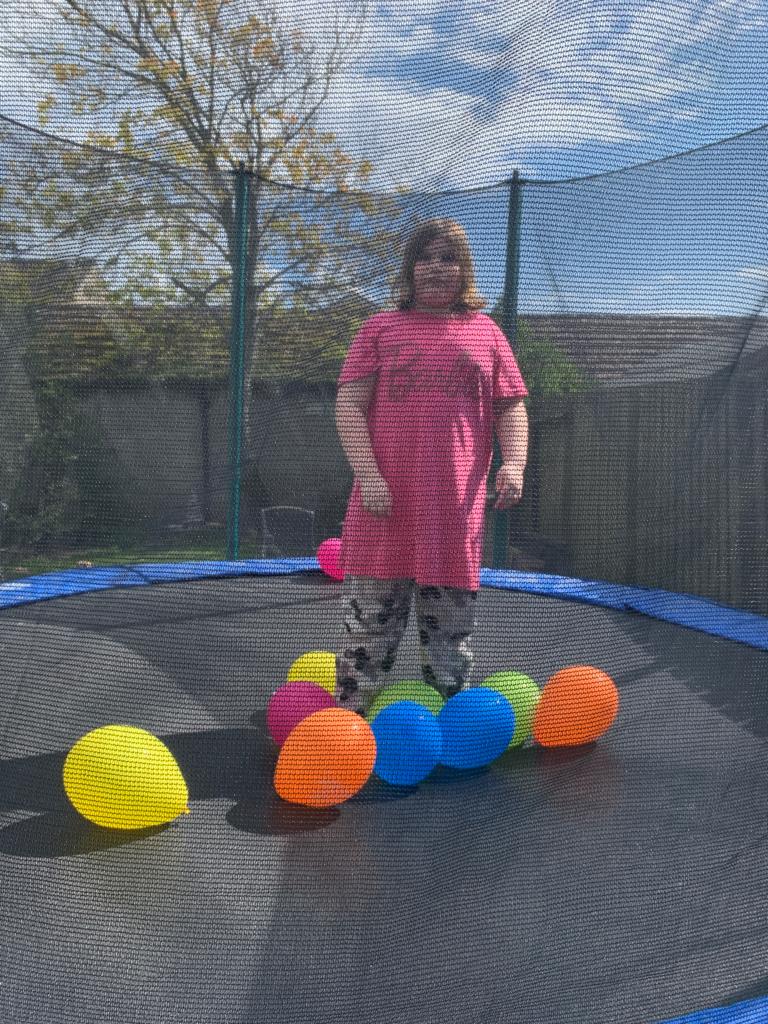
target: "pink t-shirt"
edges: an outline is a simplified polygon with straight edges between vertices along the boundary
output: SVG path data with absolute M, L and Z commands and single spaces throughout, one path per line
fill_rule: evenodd
M 497 399 L 525 397 L 527 391 L 508 340 L 490 317 L 481 313 L 439 315 L 410 311 L 381 312 L 369 318 L 354 338 L 339 378 L 339 385 L 376 374 L 376 387 L 366 416 L 377 465 L 392 494 L 392 511 L 389 517 L 376 517 L 362 506 L 359 482 L 354 482 L 343 529 L 341 560 L 345 573 L 385 579 L 410 578 L 419 584 L 479 589 L 487 479 L 492 455 L 494 422 L 492 402 Z

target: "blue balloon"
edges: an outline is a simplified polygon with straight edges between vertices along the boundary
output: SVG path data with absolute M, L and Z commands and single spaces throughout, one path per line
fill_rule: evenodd
M 373 770 L 378 777 L 393 785 L 415 785 L 427 777 L 440 761 L 442 746 L 442 734 L 436 718 L 425 706 L 412 701 L 398 701 L 387 706 L 378 713 L 371 726 L 377 745 L 377 756 Z
M 437 716 L 442 735 L 443 747 L 441 763 L 450 767 L 466 769 L 479 767 L 488 764 L 504 753 L 511 741 L 515 728 L 515 714 L 510 702 L 500 693 L 485 687 L 477 687 L 462 691 L 448 700 Z

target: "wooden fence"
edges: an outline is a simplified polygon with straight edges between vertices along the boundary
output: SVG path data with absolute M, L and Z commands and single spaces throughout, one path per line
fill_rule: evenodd
M 562 561 L 548 566 L 581 576 L 693 593 L 764 614 L 768 613 L 768 587 L 765 580 L 768 546 L 768 358 L 764 352 L 710 378 L 674 384 L 600 390 L 542 412 L 532 429 L 535 437 L 529 494 L 516 519 L 521 533 L 548 539 Z

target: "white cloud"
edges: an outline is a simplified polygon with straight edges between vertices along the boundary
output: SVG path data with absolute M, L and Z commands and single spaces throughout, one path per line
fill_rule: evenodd
M 653 0 L 640 7 L 626 36 L 626 44 L 631 47 L 641 46 L 648 42 L 660 41 L 664 47 L 673 50 L 715 38 L 720 42 L 732 39 L 744 32 L 765 25 L 766 10 L 762 0 L 710 0 L 702 4 L 693 5 L 684 3 L 671 4 L 668 0 Z
M 768 265 L 763 265 L 761 266 L 751 266 L 739 268 L 737 272 L 738 276 L 754 280 L 763 281 L 768 283 Z
M 440 174 L 445 153 L 445 133 L 465 130 L 474 123 L 473 109 L 477 99 L 466 94 L 445 88 L 437 89 L 383 77 L 377 78 L 349 74 L 337 77 L 334 82 L 328 105 L 322 112 L 324 125 L 337 133 L 341 141 L 351 149 L 368 155 L 379 170 L 379 187 L 387 187 L 397 182 L 431 179 Z
M 324 126 L 336 132 L 345 149 L 370 156 L 376 169 L 375 187 L 386 188 L 398 183 L 430 189 L 488 185 L 508 178 L 514 166 L 525 176 L 536 172 L 526 155 L 529 149 L 539 146 L 569 146 L 596 141 L 628 142 L 642 139 L 641 134 L 624 121 L 619 111 L 597 93 L 578 97 L 553 94 L 544 82 L 532 83 L 529 88 L 513 93 L 505 103 L 491 106 L 470 93 L 389 78 L 350 74 L 337 79 L 323 115 Z

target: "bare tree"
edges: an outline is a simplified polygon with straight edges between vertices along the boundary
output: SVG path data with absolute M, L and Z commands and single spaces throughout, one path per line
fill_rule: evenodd
M 38 108 L 43 129 L 60 116 L 90 124 L 85 139 L 89 147 L 52 147 L 44 138 L 15 165 L 21 201 L 16 204 L 16 236 L 52 251 L 75 245 L 108 268 L 113 298 L 158 306 L 183 305 L 225 323 L 237 232 L 233 219 L 233 171 L 241 162 L 252 172 L 246 316 L 246 380 L 252 380 L 265 325 L 290 313 L 303 316 L 347 292 L 383 282 L 391 271 L 397 204 L 362 192 L 373 168 L 344 152 L 334 134 L 320 129 L 320 116 L 334 80 L 356 52 L 365 18 L 365 0 L 351 0 L 346 14 L 337 13 L 330 38 L 320 43 L 285 23 L 271 5 L 260 0 L 54 0 L 55 30 L 46 43 L 17 38 L 5 46 L 6 53 L 50 87 Z M 321 322 L 317 334 L 330 346 L 335 342 Z

